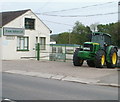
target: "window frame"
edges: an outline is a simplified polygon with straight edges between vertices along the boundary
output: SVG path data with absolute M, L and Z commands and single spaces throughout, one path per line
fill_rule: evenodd
M 26 30 L 35 30 L 35 19 L 31 18 L 25 18 L 24 21 L 24 25 Z M 28 24 L 26 24 L 27 22 L 28 20 Z M 32 24 L 33 24 L 33 25 L 32 26 Z
M 29 37 L 17 37 L 17 51 L 29 51 Z M 25 41 L 27 41 L 27 47 L 25 42 Z M 24 46 L 23 47 L 23 48 L 20 47 Z M 28 40 L 25 40 L 26 39 Z M 22 41 L 23 41 L 23 42 L 22 43 Z M 22 44 L 24 45 L 21 45 Z
M 46 50 L 46 37 L 40 37 L 40 49 L 42 50 Z M 44 44 L 42 44 L 43 41 L 41 40 L 44 39 Z

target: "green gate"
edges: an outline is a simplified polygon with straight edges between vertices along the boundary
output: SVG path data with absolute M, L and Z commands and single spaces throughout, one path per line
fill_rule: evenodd
M 80 45 L 70 44 L 50 44 L 42 45 L 38 43 L 36 45 L 36 59 L 39 60 L 43 60 L 58 61 L 65 61 L 72 60 L 73 54 L 76 48 L 80 47 Z

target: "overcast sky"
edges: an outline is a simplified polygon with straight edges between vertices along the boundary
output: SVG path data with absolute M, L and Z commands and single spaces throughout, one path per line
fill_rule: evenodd
M 104 24 L 106 24 L 119 21 L 118 20 L 118 14 L 114 12 L 118 12 L 118 0 L 98 0 L 100 1 L 92 0 L 25 0 L 27 1 L 22 0 L 18 1 L 14 0 L 2 0 L 0 3 L 0 10 L 1 12 L 6 11 L 14 11 L 18 10 L 31 9 L 34 13 L 38 15 L 41 20 L 54 32 L 51 34 L 57 34 L 63 32 L 67 32 L 73 28 L 74 24 L 76 21 L 80 21 L 83 24 L 88 26 L 95 23 Z M 55 12 L 50 12 L 53 11 Z M 115 14 L 110 14 L 113 13 Z M 106 14 L 108 15 L 105 15 Z

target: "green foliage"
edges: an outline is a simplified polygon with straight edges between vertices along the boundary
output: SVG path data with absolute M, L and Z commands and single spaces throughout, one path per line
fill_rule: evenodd
M 65 33 L 60 33 L 58 36 L 57 40 L 57 44 L 68 44 L 69 42 L 69 33 L 67 32 L 63 32 Z
M 74 26 L 72 30 L 72 32 L 64 32 L 56 35 L 52 35 L 51 38 L 57 42 L 57 44 L 80 44 L 80 45 L 84 43 L 86 41 L 90 41 L 89 36 L 90 33 L 91 35 L 92 31 L 91 31 L 89 26 L 86 26 L 81 23 L 78 21 L 76 21 Z M 120 22 L 116 22 L 118 23 L 112 23 L 104 25 L 103 24 L 99 24 L 97 27 L 98 31 L 100 32 L 109 33 L 112 37 L 112 43 L 117 46 L 120 47 Z
M 71 43 L 76 44 L 82 44 L 86 41 L 89 41 L 89 37 L 88 39 L 89 34 L 91 34 L 92 33 L 90 29 L 90 27 L 86 26 L 83 25 L 83 24 L 78 21 L 76 21 L 75 26 L 74 25 L 71 35 L 72 35 L 71 39 L 72 37 Z
M 86 29 L 84 25 L 78 21 L 76 21 L 75 26 L 73 28 L 72 33 L 78 34 L 82 34 L 86 32 Z
M 75 23 L 75 27 L 74 25 L 72 32 L 67 32 L 61 33 L 58 35 L 56 40 L 57 44 L 80 44 L 80 45 L 84 43 L 85 41 L 89 41 L 88 36 L 91 32 L 90 28 L 88 26 L 84 26 L 83 24 L 78 21 Z
M 57 41 L 58 37 L 58 34 L 54 34 L 50 36 L 50 39 L 56 41 Z
M 109 33 L 112 37 L 112 41 L 113 45 L 115 45 L 119 47 L 120 47 L 120 22 L 116 22 L 118 23 L 112 23 L 104 25 L 100 24 L 99 26 L 98 24 L 98 31 L 106 33 Z

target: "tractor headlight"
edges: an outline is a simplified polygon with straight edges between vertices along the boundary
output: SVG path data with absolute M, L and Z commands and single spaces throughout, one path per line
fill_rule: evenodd
M 86 51 L 92 51 L 93 49 L 93 45 L 91 44 L 84 44 L 83 50 Z
M 90 51 L 90 48 L 88 47 L 84 47 L 83 50 L 86 51 Z

